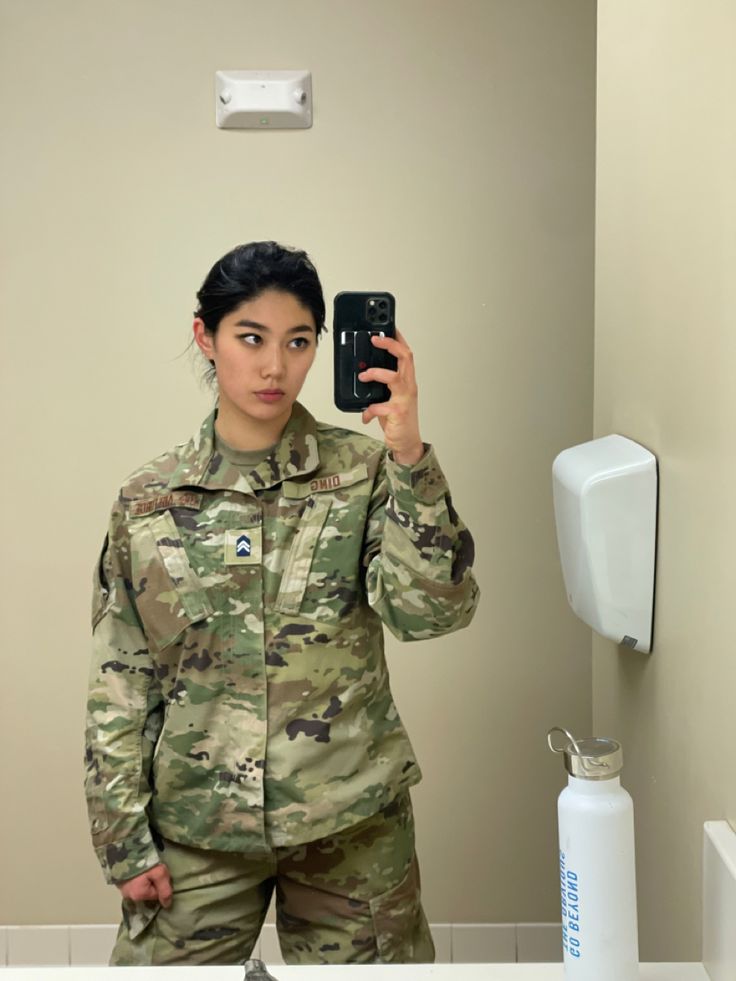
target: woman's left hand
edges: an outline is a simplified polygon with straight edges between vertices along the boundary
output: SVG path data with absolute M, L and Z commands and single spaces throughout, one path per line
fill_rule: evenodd
M 371 338 L 373 345 L 386 351 L 397 359 L 397 371 L 372 367 L 357 375 L 361 382 L 376 381 L 387 385 L 392 395 L 387 402 L 373 404 L 363 411 L 362 419 L 365 424 L 377 417 L 383 430 L 386 444 L 396 462 L 402 464 L 413 465 L 421 459 L 425 452 L 419 431 L 418 408 L 418 392 L 415 374 L 413 354 L 398 329 L 395 338 L 375 336 Z

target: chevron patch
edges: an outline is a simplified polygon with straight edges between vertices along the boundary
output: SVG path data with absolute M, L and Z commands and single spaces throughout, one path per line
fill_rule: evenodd
M 262 529 L 259 524 L 246 529 L 228 530 L 225 537 L 224 559 L 225 565 L 259 565 L 262 557 Z

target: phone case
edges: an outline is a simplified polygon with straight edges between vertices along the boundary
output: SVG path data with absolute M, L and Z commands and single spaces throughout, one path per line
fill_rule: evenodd
M 386 385 L 378 382 L 360 382 L 356 375 L 370 366 L 396 370 L 397 362 L 395 358 L 383 350 L 374 347 L 370 339 L 374 333 L 395 338 L 395 299 L 391 293 L 377 291 L 373 292 L 341 292 L 335 297 L 333 327 L 334 359 L 334 401 L 339 410 L 359 412 L 374 403 L 387 401 L 390 397 L 390 391 Z

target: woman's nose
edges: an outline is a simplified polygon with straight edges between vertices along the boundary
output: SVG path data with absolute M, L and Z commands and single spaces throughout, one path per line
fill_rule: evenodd
M 262 370 L 263 377 L 278 377 L 282 375 L 284 368 L 284 357 L 282 352 L 277 346 L 267 351 Z

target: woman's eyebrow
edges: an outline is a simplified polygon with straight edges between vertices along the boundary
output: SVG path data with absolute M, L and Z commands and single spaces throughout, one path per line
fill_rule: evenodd
M 240 320 L 234 324 L 235 327 L 254 328 L 269 333 L 271 332 L 271 328 L 260 323 L 248 320 Z M 305 324 L 303 325 L 299 325 L 289 328 L 286 332 L 287 334 L 308 333 L 314 333 L 313 328 L 310 326 Z

